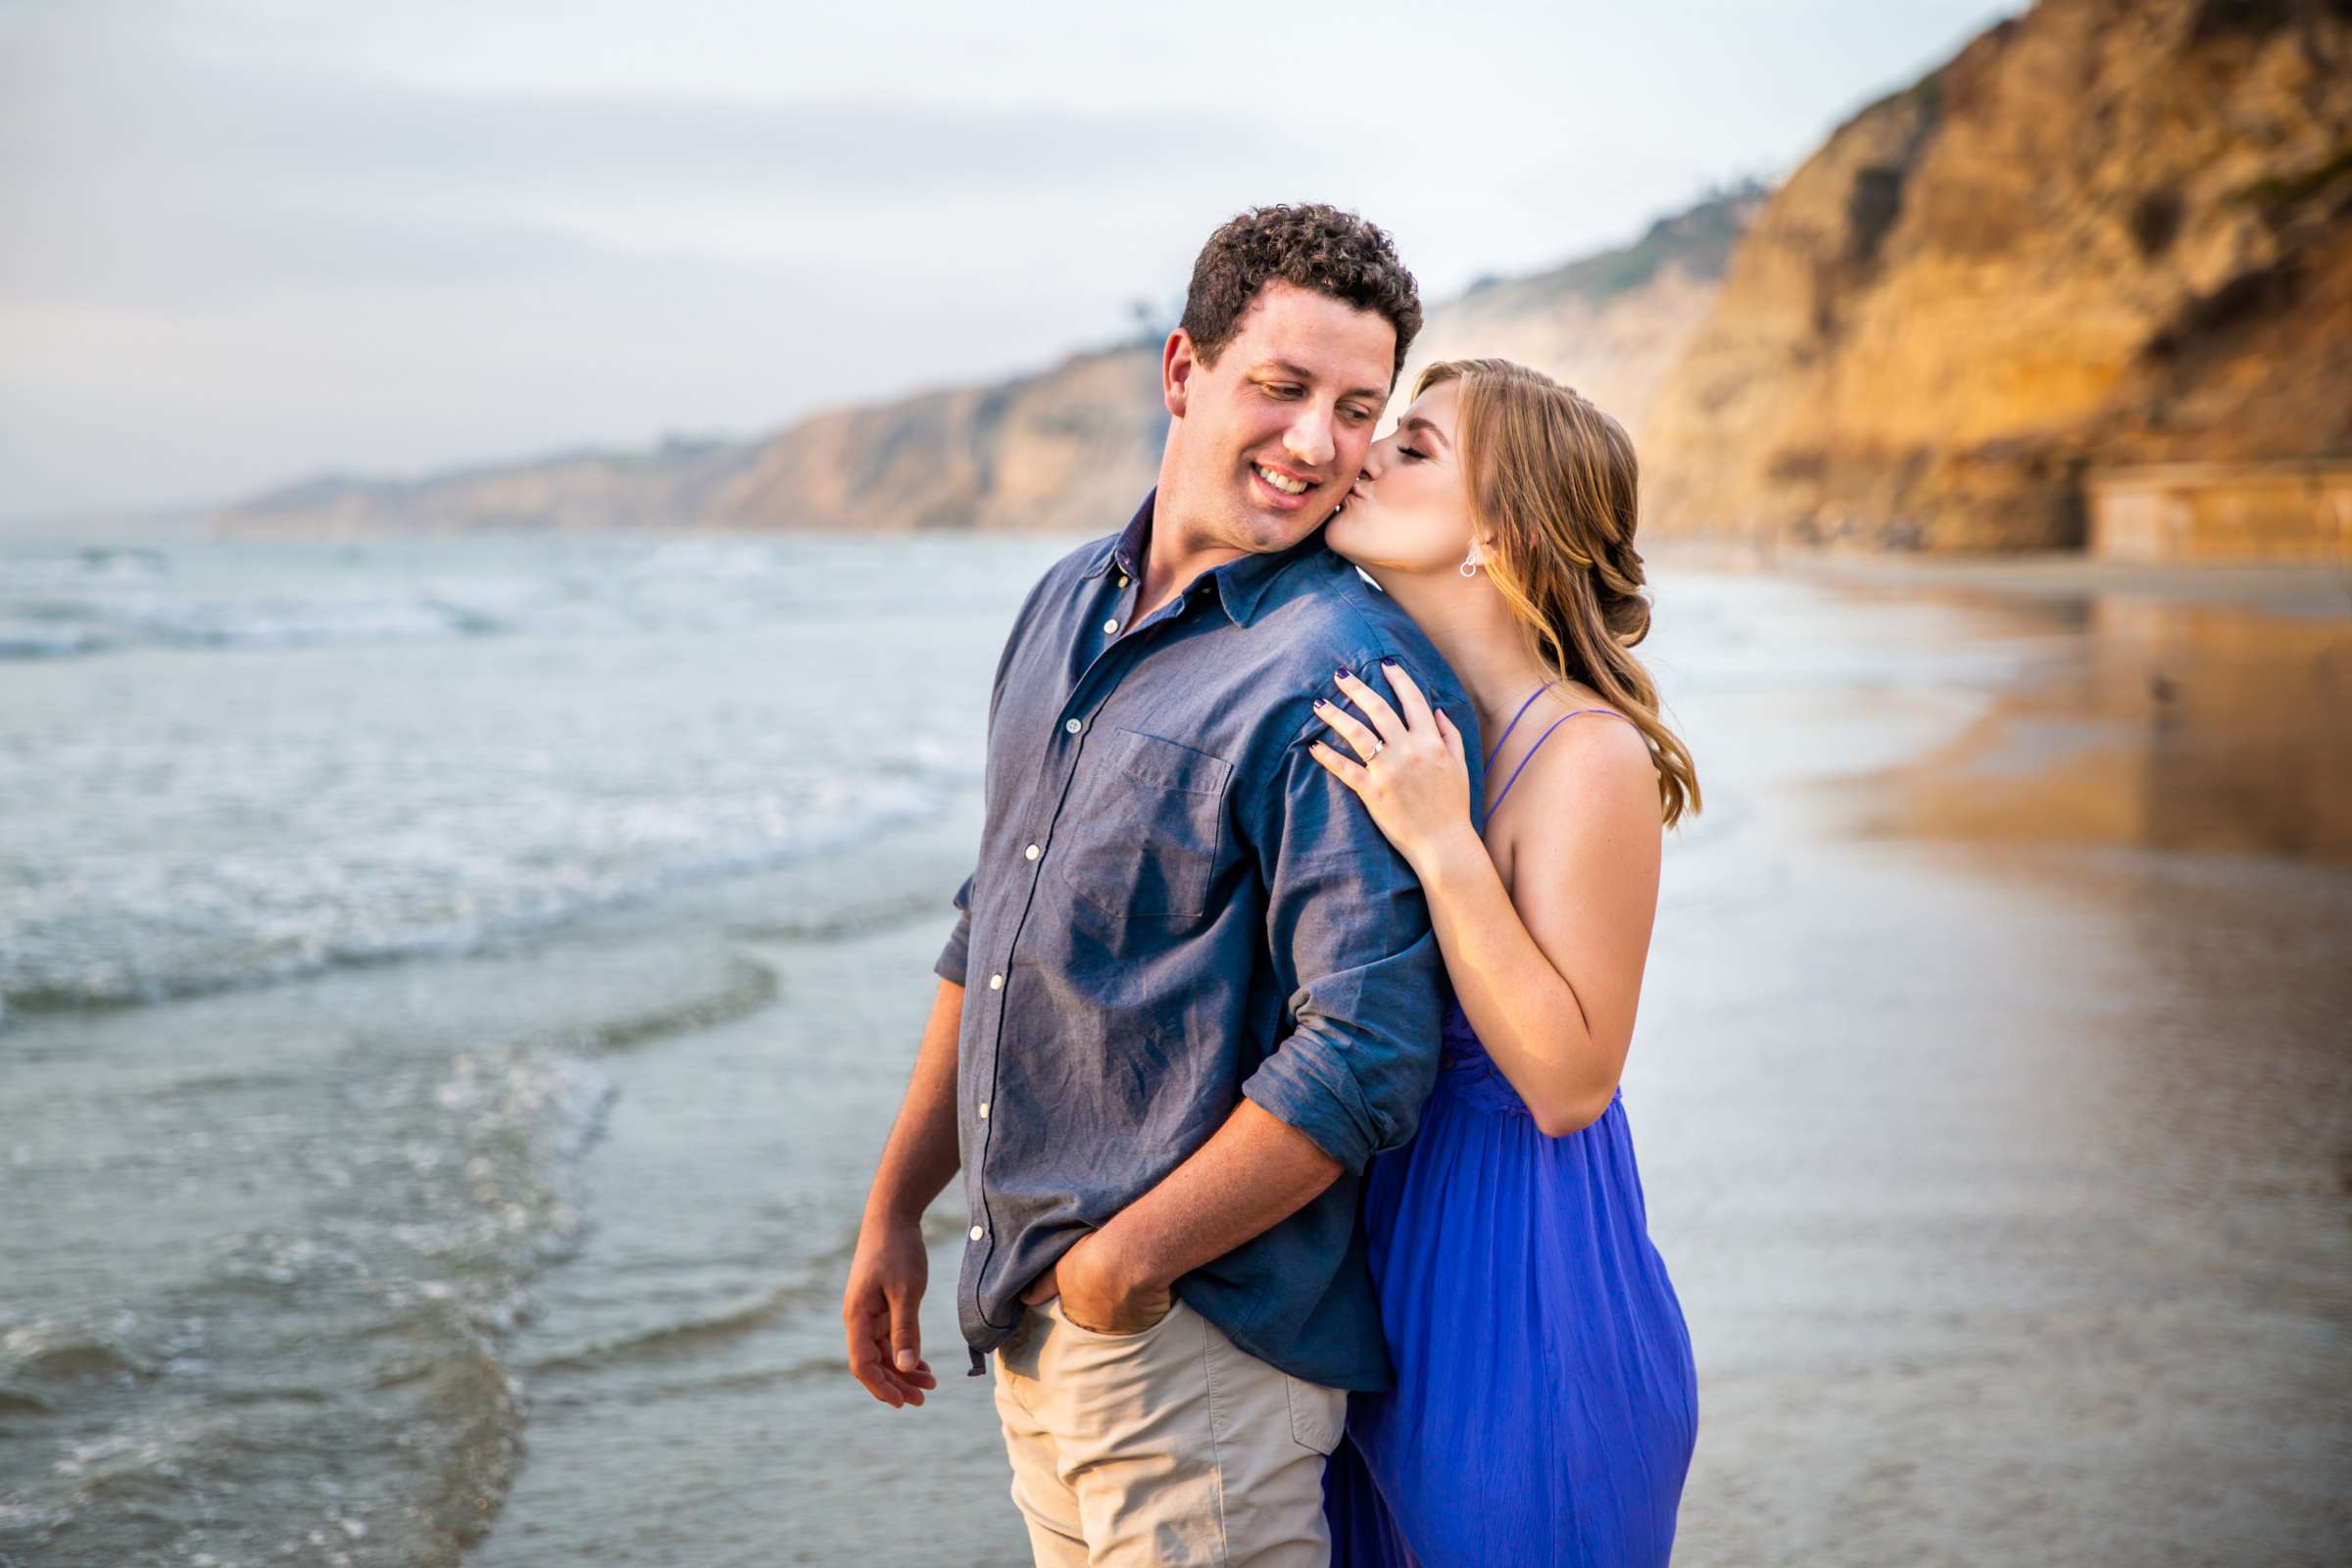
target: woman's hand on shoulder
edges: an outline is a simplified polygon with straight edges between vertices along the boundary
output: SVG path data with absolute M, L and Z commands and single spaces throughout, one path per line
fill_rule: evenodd
M 1480 847 L 1471 821 L 1468 767 L 1461 733 L 1442 710 L 1434 710 L 1418 686 L 1399 664 L 1384 662 L 1383 668 L 1398 700 L 1395 706 L 1350 672 L 1338 671 L 1334 690 L 1353 703 L 1365 717 L 1359 718 L 1330 700 L 1318 700 L 1314 710 L 1353 756 L 1320 740 L 1309 745 L 1310 755 L 1362 800 L 1378 827 L 1411 865 L 1423 875 L 1441 855 L 1465 847 Z

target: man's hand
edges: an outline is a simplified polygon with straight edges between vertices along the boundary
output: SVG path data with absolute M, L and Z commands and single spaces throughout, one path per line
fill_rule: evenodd
M 937 1379 L 920 1354 L 918 1309 L 927 1282 L 927 1256 L 918 1222 L 869 1215 L 860 1231 L 842 1305 L 853 1375 L 878 1399 L 894 1408 L 924 1403 L 924 1391 L 937 1388 Z
M 1154 1326 L 1172 1307 L 1174 1298 L 1170 1288 L 1142 1277 L 1119 1258 L 1116 1247 L 1103 1241 L 1101 1230 L 1081 1238 L 1022 1294 L 1022 1300 L 1033 1305 L 1060 1295 L 1065 1318 L 1077 1326 L 1096 1333 L 1117 1334 L 1138 1333 Z

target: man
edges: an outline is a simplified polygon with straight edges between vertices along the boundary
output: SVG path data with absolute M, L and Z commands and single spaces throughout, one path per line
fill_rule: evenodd
M 1157 484 L 1122 533 L 1086 545 L 1050 569 L 1024 602 L 997 671 L 990 715 L 985 828 L 914 1071 L 870 1194 L 843 1305 L 853 1372 L 884 1403 L 919 1405 L 937 1381 L 921 1357 L 916 1316 L 927 1269 L 918 1217 L 961 1164 L 969 1224 L 957 1298 L 974 1376 L 996 1351 L 996 1401 L 1038 1563 L 1326 1564 L 1320 1486 L 1351 1391 L 1392 1384 L 1356 1207 L 1366 1158 L 1408 1139 L 1436 1071 L 1445 971 L 1418 884 L 1366 813 L 1306 750 L 1326 729 L 1312 710 L 1344 667 L 1388 694 L 1382 662 L 1401 663 L 1469 735 L 1475 722 L 1451 673 L 1407 617 L 1322 545 L 1319 528 L 1353 483 L 1421 316 L 1416 286 L 1380 229 L 1327 206 L 1248 211 L 1212 235 L 1197 261 L 1182 323 L 1163 347 L 1162 392 L 1171 419 Z

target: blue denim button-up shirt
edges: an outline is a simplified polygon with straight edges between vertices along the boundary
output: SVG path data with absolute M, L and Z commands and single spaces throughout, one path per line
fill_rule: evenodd
M 962 914 L 935 968 L 965 987 L 957 1070 L 959 1147 L 970 1229 L 957 1293 L 973 1372 L 1021 1319 L 1020 1294 L 1071 1245 L 1146 1193 L 1212 1137 L 1245 1096 L 1310 1138 L 1345 1168 L 1338 1182 L 1270 1230 L 1175 1281 L 1174 1292 L 1250 1353 L 1308 1381 L 1362 1391 L 1392 1386 L 1357 1207 L 1366 1159 L 1408 1140 L 1435 1078 L 1446 978 L 1419 884 L 1359 801 L 1308 754 L 1310 741 L 1332 737 L 1310 707 L 1344 666 L 1395 701 L 1379 663 L 1396 660 L 1468 736 L 1478 728 L 1452 673 L 1409 618 L 1314 534 L 1283 553 L 1241 557 L 1201 575 L 1175 601 L 1134 625 L 1155 492 L 1121 534 L 1085 545 L 1051 568 L 1023 602 L 996 673 L 988 735 L 985 828 L 976 870 L 955 897 Z

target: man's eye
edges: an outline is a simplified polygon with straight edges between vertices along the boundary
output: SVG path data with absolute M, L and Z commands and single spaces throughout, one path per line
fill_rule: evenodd
M 1271 395 L 1284 398 L 1293 398 L 1300 394 L 1301 389 L 1294 384 L 1268 384 L 1267 389 Z
M 1361 423 L 1368 421 L 1373 417 L 1372 412 L 1358 407 L 1351 406 L 1347 408 L 1345 412 L 1352 422 Z

